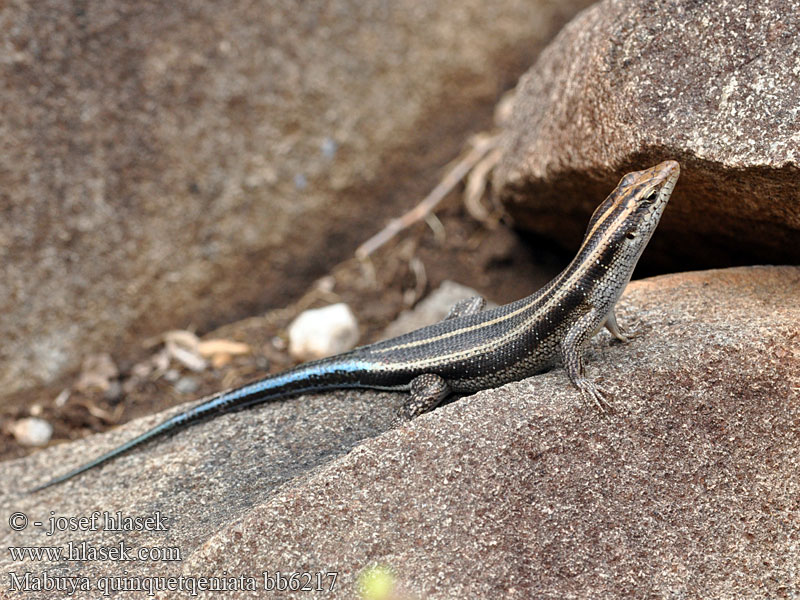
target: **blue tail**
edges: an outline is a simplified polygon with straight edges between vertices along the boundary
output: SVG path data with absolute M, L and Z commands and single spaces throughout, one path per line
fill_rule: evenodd
M 295 368 L 251 383 L 230 391 L 221 393 L 205 402 L 171 418 L 89 462 L 30 490 L 31 494 L 63 482 L 115 458 L 142 444 L 167 433 L 177 430 L 211 415 L 229 412 L 267 401 L 306 392 L 340 388 L 367 387 L 359 378 L 359 374 L 363 372 L 363 365 L 359 361 L 343 360 L 341 356 L 305 364 Z

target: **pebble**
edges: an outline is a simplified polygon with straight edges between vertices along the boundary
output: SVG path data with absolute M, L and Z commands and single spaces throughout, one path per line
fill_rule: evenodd
M 173 385 L 174 388 L 178 393 L 186 395 L 195 393 L 200 387 L 200 383 L 197 378 L 189 376 L 184 376 L 177 380 Z
M 339 303 L 322 308 L 307 310 L 300 314 L 288 327 L 289 343 L 289 351 L 292 357 L 301 361 L 313 360 L 329 356 L 352 349 L 358 341 L 359 334 L 357 321 L 348 305 L 343 303 Z
M 34 417 L 20 419 L 11 425 L 11 431 L 18 443 L 24 446 L 44 446 L 50 441 L 53 431 L 52 425 L 47 421 L 43 419 Z

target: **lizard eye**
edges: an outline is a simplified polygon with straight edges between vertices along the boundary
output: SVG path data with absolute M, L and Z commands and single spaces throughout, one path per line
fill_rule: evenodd
M 645 195 L 644 201 L 648 203 L 656 202 L 655 201 L 658 196 L 658 190 L 653 189 L 650 193 L 648 193 L 646 197 Z
M 624 236 L 628 239 L 632 240 L 636 238 L 636 233 L 632 232 L 629 232 Z

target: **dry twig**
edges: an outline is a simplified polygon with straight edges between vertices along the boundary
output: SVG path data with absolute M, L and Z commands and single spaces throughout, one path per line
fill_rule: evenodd
M 356 256 L 361 262 L 403 230 L 430 214 L 447 194 L 493 149 L 498 145 L 499 135 L 482 135 L 476 137 L 473 143 L 473 147 L 467 155 L 457 163 L 427 196 L 415 207 L 402 216 L 389 222 L 386 227 L 362 244 L 356 251 Z

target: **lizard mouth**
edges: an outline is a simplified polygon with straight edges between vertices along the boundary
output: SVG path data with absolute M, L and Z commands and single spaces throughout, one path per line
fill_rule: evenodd
M 657 177 L 660 178 L 667 179 L 662 189 L 667 194 L 671 193 L 676 184 L 680 174 L 680 166 L 678 162 L 673 160 L 667 160 L 654 167 Z

